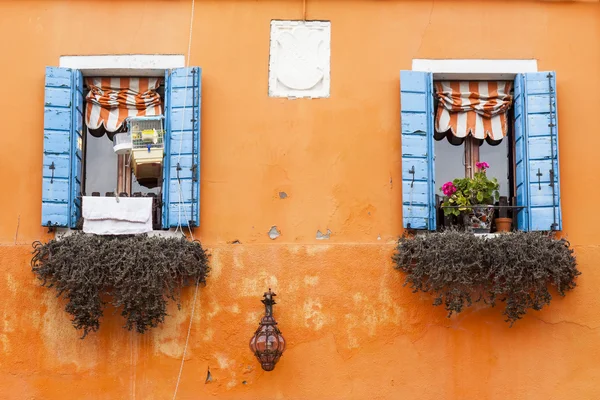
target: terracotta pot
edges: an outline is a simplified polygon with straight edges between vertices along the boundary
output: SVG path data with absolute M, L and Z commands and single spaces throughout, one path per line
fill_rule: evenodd
M 510 232 L 512 224 L 512 219 L 510 218 L 497 218 L 495 219 L 496 231 L 499 232 Z

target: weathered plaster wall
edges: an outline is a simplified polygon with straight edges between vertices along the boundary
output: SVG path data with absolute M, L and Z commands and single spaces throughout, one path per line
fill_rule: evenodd
M 267 97 L 269 20 L 302 18 L 302 1 L 196 1 L 191 64 L 203 66 L 202 177 L 202 226 L 195 233 L 212 252 L 213 275 L 200 293 L 178 399 L 192 399 L 216 395 L 224 399 L 403 399 L 591 399 L 600 397 L 600 324 L 597 263 L 600 258 L 599 215 L 594 213 L 600 137 L 593 133 L 600 101 L 595 94 L 600 85 L 599 9 L 597 4 L 506 1 L 307 1 L 307 18 L 332 20 L 331 99 L 291 101 Z M 412 58 L 538 58 L 540 68 L 557 70 L 564 230 L 574 244 L 583 274 L 577 289 L 542 312 L 532 313 L 509 330 L 499 311 L 478 307 L 450 320 L 424 296 L 412 294 L 390 263 L 394 240 L 401 232 L 399 105 L 399 69 L 410 69 Z M 2 112 L 4 124 L 0 161 L 4 191 L 0 201 L 0 399 L 162 399 L 172 397 L 189 320 L 191 292 L 187 291 L 181 313 L 173 309 L 164 326 L 143 337 L 123 331 L 120 316 L 107 312 L 100 331 L 81 342 L 53 292 L 40 288 L 29 270 L 30 242 L 51 237 L 39 225 L 40 215 L 44 65 L 57 65 L 60 54 L 186 53 L 190 1 L 17 1 L 0 2 Z M 269 285 L 279 293 L 275 314 L 290 346 L 273 373 L 263 373 L 246 346 L 261 313 L 260 296 Z M 266 232 L 275 224 L 282 234 L 272 241 Z M 330 229 L 330 239 L 316 240 L 317 229 L 324 234 Z M 210 367 L 212 382 L 204 383 Z

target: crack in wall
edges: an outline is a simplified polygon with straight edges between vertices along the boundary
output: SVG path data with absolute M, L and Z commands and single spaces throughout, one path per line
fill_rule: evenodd
M 435 4 L 435 0 L 432 0 L 432 2 L 427 24 L 424 29 L 420 40 L 418 50 L 417 48 L 416 57 L 419 54 L 423 44 L 424 38 L 431 24 L 432 20 L 432 16 L 434 9 Z
M 574 325 L 591 330 L 597 330 L 600 326 L 593 327 L 586 324 L 584 324 L 572 321 L 562 320 L 554 322 L 548 321 L 545 320 L 537 317 L 532 317 L 539 321 L 545 324 L 551 325 L 570 324 Z

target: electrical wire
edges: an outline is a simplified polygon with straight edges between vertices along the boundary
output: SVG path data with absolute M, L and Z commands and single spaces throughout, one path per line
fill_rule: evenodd
M 173 396 L 173 400 L 175 400 L 177 395 L 179 386 L 181 379 L 191 332 L 194 316 L 196 304 L 199 285 L 199 277 L 195 285 L 192 306 L 190 316 L 190 321 L 188 327 L 186 338 L 182 354 L 182 358 Z M 189 32 L 186 68 L 185 93 L 187 93 L 188 87 L 189 68 L 190 62 L 195 8 L 195 0 L 191 0 L 191 6 L 190 27 Z M 178 180 L 178 190 L 179 194 L 178 211 L 178 223 L 175 232 L 176 232 L 180 229 L 183 234 L 183 230 L 181 226 L 181 212 L 183 195 L 180 180 Z M 182 122 L 181 127 L 181 134 L 183 137 L 184 120 L 185 112 L 187 104 L 187 94 L 184 98 Z M 179 164 L 181 158 L 182 146 L 183 140 L 180 140 L 177 160 Z M 188 228 L 191 240 L 195 240 L 193 233 L 188 221 Z M 187 220 L 187 210 L 183 209 Z M 190 207 L 194 207 L 192 203 Z
M 199 284 L 199 277 L 195 287 L 192 306 L 190 317 L 190 322 L 188 326 L 188 329 L 185 343 L 182 355 L 182 359 L 174 393 L 173 400 L 175 400 L 177 395 L 178 390 L 182 375 L 185 358 L 190 336 L 195 311 L 195 307 L 197 296 Z

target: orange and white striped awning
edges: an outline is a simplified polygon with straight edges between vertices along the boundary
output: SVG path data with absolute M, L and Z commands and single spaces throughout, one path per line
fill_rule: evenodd
M 494 141 L 499 141 L 506 136 L 508 130 L 506 113 L 512 103 L 512 97 L 510 93 L 512 86 L 512 81 L 436 81 L 435 86 L 438 103 L 435 125 L 436 132 L 441 133 L 450 131 L 455 137 L 464 138 L 469 134 L 478 139 L 486 139 Z
M 96 78 L 86 78 L 86 84 L 90 90 L 86 97 L 86 123 L 89 130 L 95 136 L 102 136 L 105 132 L 109 134 L 120 131 L 124 121 L 127 117 L 140 116 L 156 116 L 162 114 L 162 99 L 156 90 L 162 82 L 162 78 L 143 78 L 125 77 L 121 78 L 100 77 Z

